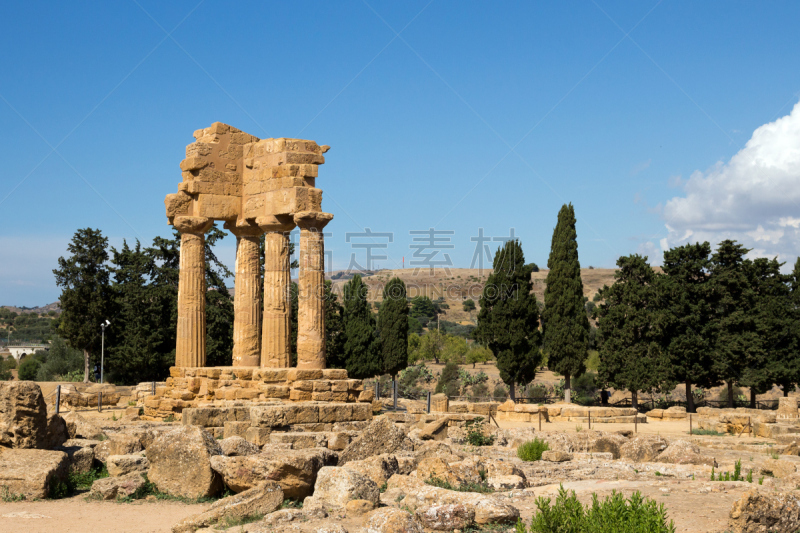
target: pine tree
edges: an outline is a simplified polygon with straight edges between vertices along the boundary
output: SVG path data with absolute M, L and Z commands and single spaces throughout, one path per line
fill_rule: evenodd
M 728 407 L 733 407 L 733 385 L 742 379 L 745 371 L 754 357 L 759 356 L 762 349 L 757 327 L 755 294 L 749 273 L 751 261 L 745 259 L 745 255 L 750 251 L 734 241 L 726 240 L 720 243 L 716 252 L 712 255 L 710 285 L 713 291 L 713 303 L 714 313 L 710 324 L 713 336 L 712 372 L 718 379 L 727 383 L 728 393 Z
M 692 385 L 708 388 L 719 384 L 711 372 L 713 335 L 709 327 L 711 320 L 712 306 L 709 277 L 711 247 L 708 242 L 679 246 L 664 252 L 663 270 L 665 274 L 663 289 L 663 295 L 668 312 L 668 318 L 665 337 L 665 348 L 670 357 L 673 376 L 677 382 L 686 384 L 687 411 L 694 412 Z
M 605 286 L 600 293 L 605 302 L 597 308 L 598 326 L 600 337 L 600 362 L 598 373 L 601 382 L 608 384 L 617 389 L 628 389 L 631 393 L 634 406 L 638 406 L 638 393 L 672 389 L 675 385 L 670 379 L 671 374 L 669 357 L 662 347 L 666 313 L 660 300 L 660 279 L 647 262 L 647 258 L 636 254 L 619 258 L 615 281 L 611 287 Z
M 383 291 L 383 300 L 379 310 L 378 319 L 378 326 L 383 372 L 391 375 L 395 380 L 399 371 L 405 369 L 408 365 L 408 331 L 409 327 L 408 316 L 409 312 L 405 284 L 401 279 L 395 277 L 386 284 Z
M 344 352 L 348 374 L 351 378 L 362 379 L 378 375 L 382 370 L 382 365 L 378 353 L 378 347 L 374 337 L 375 321 L 366 298 L 368 289 L 362 281 L 361 275 L 357 275 L 344 286 L 344 310 L 343 317 L 345 336 Z
M 346 364 L 344 348 L 345 342 L 345 336 L 343 320 L 343 307 L 338 301 L 338 297 L 332 290 L 332 282 L 329 280 L 325 280 L 325 313 L 326 363 L 329 368 L 346 368 Z
M 558 216 L 558 221 L 552 237 L 544 297 L 545 306 L 542 315 L 544 349 L 548 357 L 548 367 L 565 376 L 565 402 L 571 402 L 571 377 L 581 375 L 585 370 L 584 362 L 587 356 L 589 336 L 589 322 L 584 306 L 583 286 L 581 276 L 575 225 L 576 221 L 572 204 L 562 206 Z
M 538 306 L 532 288 L 530 267 L 525 265 L 524 257 L 519 240 L 511 240 L 498 250 L 493 261 L 493 272 L 487 279 L 480 301 L 481 310 L 478 315 L 478 324 L 472 335 L 478 342 L 487 346 L 495 356 L 501 379 L 509 386 L 512 398 L 515 397 L 515 385 L 527 383 L 534 379 L 537 367 L 541 362 Z
M 84 382 L 89 382 L 90 360 L 91 356 L 98 358 L 101 346 L 100 324 L 114 314 L 110 287 L 108 262 L 107 240 L 100 230 L 86 228 L 77 230 L 67 248 L 71 255 L 67 258 L 62 257 L 58 259 L 59 268 L 53 270 L 57 285 L 62 288 L 60 303 L 62 311 L 57 327 L 59 335 L 66 340 L 72 348 L 82 350 L 84 354 Z

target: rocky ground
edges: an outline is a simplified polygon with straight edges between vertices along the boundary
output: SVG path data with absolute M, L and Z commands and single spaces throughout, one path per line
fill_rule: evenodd
M 122 411 L 69 413 L 60 418 L 47 413 L 35 384 L 22 384 L 0 388 L 0 488 L 0 527 L 0 531 L 43 531 L 208 532 L 226 529 L 250 532 L 369 533 L 451 531 L 511 531 L 518 517 L 528 523 L 540 496 L 553 498 L 561 486 L 574 491 L 584 503 L 616 491 L 629 495 L 636 491 L 664 505 L 679 532 L 797 531 L 800 520 L 797 489 L 800 484 L 798 445 L 744 436 L 689 436 L 685 420 L 640 424 L 599 424 L 590 429 L 566 422 L 535 424 L 500 421 L 500 427 L 483 425 L 481 431 L 495 440 L 491 446 L 471 446 L 464 427 L 416 427 L 411 418 L 379 416 L 341 451 L 276 443 L 258 447 L 238 437 L 216 440 L 200 427 L 140 422 L 135 416 L 113 420 Z M 86 472 L 103 464 L 109 474 L 71 496 L 48 500 L 53 486 L 69 472 Z M 547 440 L 550 449 L 540 461 L 526 462 L 517 458 L 517 446 L 535 437 Z M 732 472 L 739 460 L 743 478 L 752 472 L 752 481 L 711 481 L 711 473 Z

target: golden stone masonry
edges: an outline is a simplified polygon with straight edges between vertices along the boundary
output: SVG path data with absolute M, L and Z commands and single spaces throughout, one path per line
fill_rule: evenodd
M 238 238 L 235 272 L 233 367 L 286 368 L 290 366 L 290 281 L 289 232 L 297 225 L 300 229 L 300 256 L 297 367 L 301 369 L 324 369 L 326 365 L 324 334 L 324 242 L 322 230 L 334 215 L 321 211 L 322 191 L 315 186 L 319 165 L 324 163 L 324 154 L 330 148 L 309 140 L 279 138 L 260 139 L 218 121 L 209 127 L 194 132 L 195 141 L 186 147 L 186 157 L 180 164 L 183 179 L 176 193 L 165 196 L 167 220 L 181 233 L 181 245 L 176 354 L 175 367 L 198 368 L 206 365 L 205 282 L 204 235 L 216 220 L 224 221 L 224 226 Z M 259 237 L 265 233 L 265 267 L 262 308 L 259 296 Z

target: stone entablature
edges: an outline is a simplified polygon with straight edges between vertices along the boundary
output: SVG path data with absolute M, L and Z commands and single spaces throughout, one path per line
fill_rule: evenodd
M 176 361 L 177 367 L 204 367 L 206 362 L 205 285 L 204 235 L 216 220 L 225 222 L 224 227 L 238 237 L 235 274 L 233 367 L 283 368 L 290 365 L 290 287 L 289 232 L 296 226 L 300 228 L 299 257 L 300 261 L 297 350 L 298 368 L 325 369 L 324 316 L 324 242 L 322 230 L 334 216 L 321 210 L 322 191 L 315 187 L 319 164 L 326 162 L 323 155 L 330 148 L 309 140 L 280 138 L 262 139 L 217 121 L 209 127 L 194 131 L 195 141 L 186 147 L 186 157 L 180 164 L 183 179 L 176 193 L 167 195 L 165 201 L 167 219 L 181 234 Z M 260 283 L 259 240 L 265 234 L 263 301 Z

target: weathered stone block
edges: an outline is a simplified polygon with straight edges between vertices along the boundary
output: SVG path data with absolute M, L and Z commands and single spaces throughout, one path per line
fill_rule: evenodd
M 270 439 L 271 430 L 269 428 L 255 427 L 251 427 L 246 430 L 244 438 L 249 442 L 258 446 L 262 446 L 265 444 L 269 443 Z
M 312 392 L 311 397 L 313 401 L 329 402 L 333 401 L 333 393 L 329 391 L 325 392 Z
M 288 369 L 287 376 L 287 380 L 291 382 L 297 381 L 310 380 L 317 380 L 323 378 L 323 369 L 304 369 L 292 368 Z
M 299 380 L 291 383 L 291 389 L 294 390 L 304 391 L 311 392 L 314 390 L 314 383 L 316 382 L 305 380 Z
M 293 401 L 311 401 L 311 394 L 310 392 L 295 390 L 291 390 L 289 398 Z
M 347 371 L 344 369 L 323 369 L 323 378 L 329 380 L 347 380 Z
M 227 438 L 235 436 L 245 437 L 246 432 L 249 427 L 251 423 L 248 421 L 225 421 L 223 428 L 223 438 Z
M 312 382 L 313 386 L 313 392 L 328 392 L 332 390 L 332 385 L 331 381 L 325 380 L 317 380 Z

